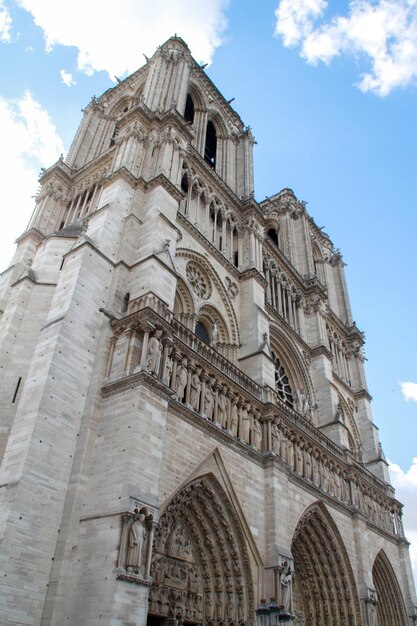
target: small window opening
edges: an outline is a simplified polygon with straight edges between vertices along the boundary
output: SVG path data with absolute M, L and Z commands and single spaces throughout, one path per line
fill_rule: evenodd
M 62 220 L 61 222 L 58 230 L 60 230 L 64 227 L 65 221 L 66 220 Z
M 187 174 L 184 174 L 181 181 L 181 188 L 186 194 L 188 191 L 189 187 Z
M 187 95 L 185 110 L 184 115 L 185 122 L 186 121 L 192 124 L 194 120 L 195 109 L 193 100 L 190 94 Z
M 21 382 L 21 377 L 19 377 L 15 390 L 12 401 L 12 403 L 15 403 L 16 399 L 19 389 Z
M 217 138 L 215 126 L 210 119 L 207 124 L 206 133 L 205 149 L 204 154 L 204 158 L 209 165 L 215 170 L 216 160 Z
M 278 233 L 276 229 L 274 228 L 270 228 L 267 232 L 267 233 L 269 237 L 274 243 L 278 248 L 279 246 L 278 237 Z
M 208 344 L 210 344 L 210 339 L 209 334 L 204 324 L 200 321 L 198 321 L 195 328 L 195 334 L 203 341 Z
M 123 301 L 123 305 L 122 312 L 126 312 L 128 308 L 128 306 L 130 299 L 130 292 L 127 292 L 124 297 Z
M 236 268 L 239 264 L 239 258 L 238 251 L 235 251 L 233 257 L 233 262 Z

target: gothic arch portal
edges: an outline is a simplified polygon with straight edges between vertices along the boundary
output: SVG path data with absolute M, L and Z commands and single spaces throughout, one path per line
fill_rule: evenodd
M 404 604 L 399 585 L 393 569 L 384 551 L 382 550 L 376 555 L 372 572 L 374 586 L 377 592 L 377 598 L 378 602 L 377 607 L 378 626 L 406 626 L 408 621 Z
M 162 514 L 159 527 L 155 537 L 151 573 L 153 581 L 149 597 L 149 615 L 163 619 L 168 616 L 176 617 L 182 623 L 209 624 L 213 623 L 230 624 L 252 624 L 255 609 L 254 594 L 248 551 L 241 524 L 236 511 L 223 488 L 213 474 L 207 474 L 191 481 L 176 494 Z
M 295 626 L 321 626 L 325 624 L 333 626 L 357 626 L 361 625 L 359 602 L 353 573 L 347 552 L 339 532 L 332 518 L 323 504 L 319 501 L 307 509 L 296 527 L 291 548 L 294 559 L 295 578 L 294 583 L 293 612 L 296 617 Z

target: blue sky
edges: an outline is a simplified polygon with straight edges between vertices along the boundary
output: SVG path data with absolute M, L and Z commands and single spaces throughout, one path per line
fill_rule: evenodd
M 116 15 L 114 3 L 74 0 L 70 3 L 47 0 L 0 0 L 0 49 L 2 73 L 0 88 L 0 124 L 3 139 L 0 151 L 3 197 L 1 226 L 0 268 L 6 268 L 14 252 L 13 240 L 23 231 L 31 215 L 40 167 L 48 166 L 67 151 L 88 100 L 113 85 L 115 75 L 122 78 L 138 68 L 160 43 L 176 32 L 186 40 L 197 60 L 210 63 L 205 70 L 227 99 L 234 98 L 233 106 L 255 135 L 255 187 L 257 200 L 290 186 L 299 198 L 308 202 L 308 211 L 343 253 L 354 319 L 366 335 L 367 379 L 373 399 L 373 412 L 386 456 L 390 459 L 398 497 L 406 502 L 408 534 L 417 544 L 417 353 L 415 273 L 416 264 L 417 190 L 416 162 L 417 136 L 417 1 L 402 0 L 347 1 L 305 0 L 195 0 L 191 3 L 184 0 L 120 0 Z M 417 569 L 417 549 L 412 555 Z

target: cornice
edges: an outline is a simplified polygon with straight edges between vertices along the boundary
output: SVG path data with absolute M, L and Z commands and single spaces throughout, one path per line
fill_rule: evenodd
M 240 276 L 240 280 L 243 281 L 250 279 L 255 279 L 258 284 L 265 289 L 267 285 L 267 283 L 266 279 L 262 276 L 257 268 L 253 267 L 241 271 Z

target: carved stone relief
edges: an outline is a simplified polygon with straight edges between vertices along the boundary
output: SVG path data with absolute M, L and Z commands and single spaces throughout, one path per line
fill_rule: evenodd
M 199 266 L 199 265 L 191 261 L 186 265 L 186 275 L 190 285 L 195 294 L 201 299 L 205 300 L 209 299 L 212 291 L 212 288 L 210 280 L 203 270 Z
M 153 581 L 149 597 L 149 612 L 153 615 L 204 624 L 212 622 L 220 623 L 245 622 L 254 608 L 253 590 L 244 539 L 234 512 L 223 491 L 214 478 L 203 477 L 186 486 L 174 499 L 163 513 L 155 540 L 151 571 Z

